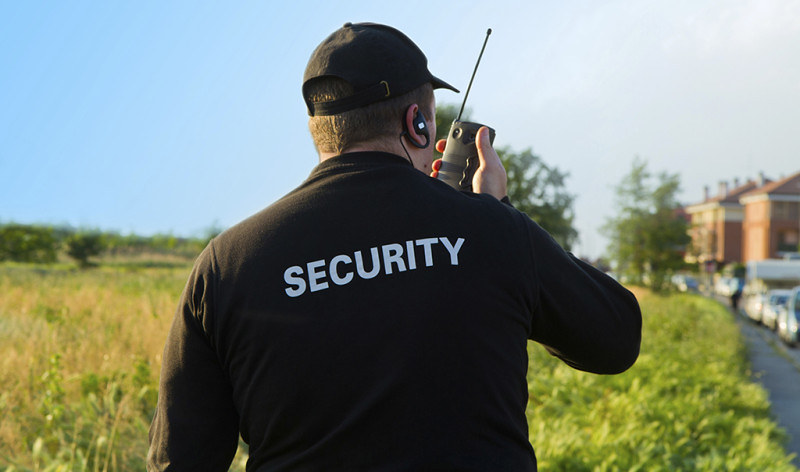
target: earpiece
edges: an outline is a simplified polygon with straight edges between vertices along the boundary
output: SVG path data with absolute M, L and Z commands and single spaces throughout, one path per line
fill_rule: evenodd
M 412 121 L 412 125 L 416 134 L 421 135 L 425 137 L 425 144 L 420 144 L 414 139 L 412 139 L 408 130 L 405 131 L 404 134 L 409 135 L 409 140 L 414 146 L 418 148 L 423 149 L 427 148 L 430 144 L 430 136 L 425 119 L 421 111 L 417 110 L 417 112 Z M 404 122 L 404 129 L 405 127 L 405 120 Z

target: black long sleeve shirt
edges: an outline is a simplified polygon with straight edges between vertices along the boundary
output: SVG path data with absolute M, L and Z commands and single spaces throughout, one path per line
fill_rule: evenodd
M 634 296 L 606 275 L 568 254 L 529 217 L 489 196 L 458 192 L 418 171 L 400 156 L 372 152 L 346 154 L 321 162 L 302 185 L 276 203 L 216 237 L 197 260 L 183 294 L 164 351 L 157 411 L 151 427 L 147 470 L 227 470 L 235 452 L 239 433 L 250 446 L 248 471 L 299 471 L 536 470 L 536 458 L 529 442 L 525 411 L 527 400 L 527 339 L 535 340 L 574 368 L 602 374 L 624 372 L 638 357 L 642 318 Z

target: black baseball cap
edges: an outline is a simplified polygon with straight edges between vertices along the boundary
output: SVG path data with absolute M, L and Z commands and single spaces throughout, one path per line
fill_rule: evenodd
M 334 115 L 404 94 L 428 82 L 435 88 L 445 88 L 458 92 L 456 88 L 432 75 L 427 67 L 427 59 L 424 54 L 406 35 L 394 28 L 384 25 L 372 23 L 348 23 L 323 41 L 311 55 L 304 74 L 303 93 L 310 116 Z M 309 100 L 307 86 L 314 79 L 333 76 L 347 81 L 355 90 L 353 95 L 327 102 L 313 102 Z

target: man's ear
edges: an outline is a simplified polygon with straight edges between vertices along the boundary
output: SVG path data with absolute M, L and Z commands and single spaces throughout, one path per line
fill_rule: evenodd
M 419 108 L 418 104 L 414 103 L 407 108 L 404 118 L 404 132 L 408 137 L 410 142 L 416 147 L 423 149 L 427 148 L 430 144 L 430 133 L 423 114 Z

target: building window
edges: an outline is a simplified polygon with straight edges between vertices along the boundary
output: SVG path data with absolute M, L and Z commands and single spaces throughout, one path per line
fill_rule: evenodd
M 778 251 L 783 252 L 796 252 L 799 250 L 800 242 L 800 232 L 797 230 L 788 230 L 779 232 Z
M 772 215 L 773 219 L 779 220 L 792 221 L 800 219 L 800 215 L 798 212 L 800 205 L 796 202 L 773 202 L 772 207 Z

